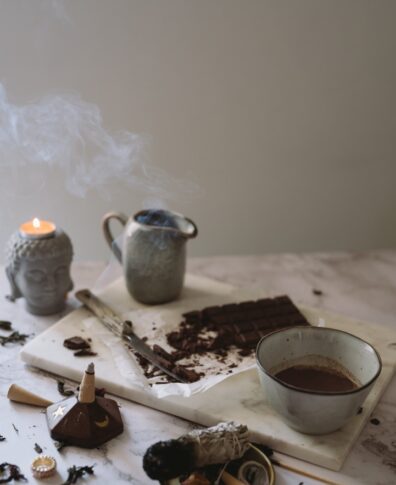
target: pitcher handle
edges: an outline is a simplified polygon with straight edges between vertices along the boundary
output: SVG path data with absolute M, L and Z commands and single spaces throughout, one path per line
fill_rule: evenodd
M 115 239 L 110 229 L 110 220 L 113 218 L 117 220 L 124 226 L 125 226 L 128 220 L 127 216 L 120 212 L 112 212 L 105 214 L 102 220 L 102 227 L 105 238 L 111 250 L 119 262 L 122 263 L 122 254 L 121 250 L 117 244 L 116 245 Z
M 198 228 L 196 224 L 189 218 L 188 217 L 184 217 L 186 221 L 188 221 L 193 227 L 193 232 L 189 234 L 188 233 L 186 234 L 185 232 L 186 237 L 189 238 L 194 238 L 197 236 L 198 232 Z

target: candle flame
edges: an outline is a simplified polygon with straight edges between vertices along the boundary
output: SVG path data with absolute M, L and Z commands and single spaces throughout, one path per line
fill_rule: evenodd
M 38 229 L 38 227 L 39 229 L 41 224 L 39 219 L 38 218 L 34 218 L 32 223 L 34 228 Z

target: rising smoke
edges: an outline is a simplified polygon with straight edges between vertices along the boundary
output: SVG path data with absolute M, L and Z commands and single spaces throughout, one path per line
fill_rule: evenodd
M 161 169 L 149 163 L 147 157 L 147 149 L 149 137 L 127 131 L 111 133 L 104 126 L 101 114 L 97 105 L 84 101 L 78 94 L 59 94 L 47 96 L 35 102 L 21 106 L 9 102 L 4 85 L 0 84 L 0 169 L 3 177 L 9 173 L 34 168 L 40 169 L 43 174 L 47 168 L 63 171 L 66 189 L 72 194 L 78 197 L 84 197 L 89 190 L 96 189 L 105 194 L 109 184 L 116 183 L 124 186 L 138 188 L 148 197 L 152 196 L 159 199 L 171 199 L 174 195 L 193 194 L 200 191 L 194 183 L 179 180 L 171 177 Z

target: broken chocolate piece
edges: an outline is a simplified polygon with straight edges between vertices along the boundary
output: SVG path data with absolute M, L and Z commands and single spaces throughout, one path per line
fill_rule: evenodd
M 73 350 L 91 349 L 90 348 L 90 343 L 86 340 L 83 338 L 79 336 L 75 336 L 64 340 L 63 345 L 67 348 Z
M 78 357 L 93 356 L 97 356 L 97 353 L 92 351 L 88 349 L 82 349 L 73 353 L 74 356 Z

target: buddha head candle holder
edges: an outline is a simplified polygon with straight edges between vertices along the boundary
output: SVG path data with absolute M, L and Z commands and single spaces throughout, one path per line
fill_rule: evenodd
M 64 308 L 67 294 L 74 286 L 70 275 L 70 269 L 73 253 L 72 244 L 67 234 L 50 222 L 35 219 L 21 225 L 18 232 L 13 234 L 7 244 L 7 251 L 6 272 L 11 288 L 10 300 L 14 302 L 17 298 L 24 297 L 26 308 L 30 313 L 38 315 L 47 315 L 60 312 Z

